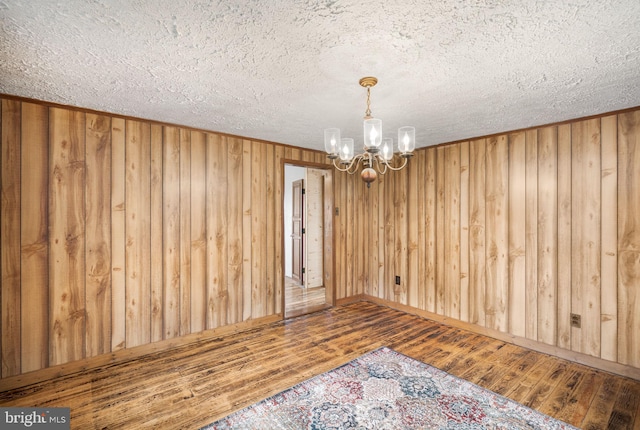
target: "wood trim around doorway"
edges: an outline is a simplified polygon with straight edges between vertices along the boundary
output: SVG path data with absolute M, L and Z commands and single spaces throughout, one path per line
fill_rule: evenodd
M 335 280 L 335 253 L 334 255 L 335 244 L 333 214 L 334 202 L 334 184 L 333 171 L 330 166 L 324 164 L 283 158 L 281 161 L 282 182 L 281 187 L 284 191 L 285 181 L 285 165 L 326 170 L 329 173 L 325 176 L 323 197 L 324 225 L 324 250 L 323 269 L 324 273 L 323 277 L 326 294 L 326 304 L 325 308 L 335 306 L 336 289 Z M 282 311 L 283 318 L 290 318 L 291 316 L 287 315 L 286 308 L 285 294 L 283 292 L 282 297 Z M 281 274 L 285 274 L 285 258 L 283 254 Z M 286 239 L 283 234 L 281 245 L 281 249 L 284 255 L 285 246 L 284 241 Z M 284 213 L 284 197 L 282 195 L 280 203 L 283 207 L 282 213 Z M 284 231 L 284 224 L 285 220 L 284 217 L 279 221 L 282 223 L 282 231 Z

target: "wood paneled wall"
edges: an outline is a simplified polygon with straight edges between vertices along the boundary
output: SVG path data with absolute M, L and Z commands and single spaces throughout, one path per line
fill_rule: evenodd
M 282 265 L 282 207 L 283 159 L 321 164 L 327 160 L 322 153 L 149 122 L 4 98 L 1 113 L 1 151 L 0 156 L 2 203 L 0 214 L 1 299 L 1 374 L 3 378 L 223 326 L 281 313 L 283 280 Z
M 417 150 L 408 169 L 382 177 L 362 198 L 366 215 L 357 221 L 367 223 L 369 265 L 356 274 L 365 279 L 365 294 L 549 345 L 640 368 L 640 110 Z M 570 326 L 571 313 L 581 315 L 581 328 Z M 401 286 L 394 285 L 394 275 L 401 275 Z
M 282 206 L 283 160 L 325 165 L 323 153 L 184 128 L 6 98 L 2 100 L 1 135 L 0 283 L 1 378 L 11 376 L 280 313 L 282 301 Z M 336 299 L 368 295 L 545 344 L 640 368 L 640 123 L 640 110 L 417 150 L 407 169 L 382 176 L 368 190 L 359 177 L 333 172 L 333 195 L 338 214 L 333 218 Z M 570 313 L 581 314 L 582 328 L 570 327 Z

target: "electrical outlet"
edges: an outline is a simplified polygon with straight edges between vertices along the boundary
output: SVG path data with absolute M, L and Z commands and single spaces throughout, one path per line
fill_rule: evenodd
M 395 283 L 396 285 L 400 285 L 401 284 L 401 280 L 400 276 L 395 276 Z
M 570 323 L 572 327 L 581 328 L 581 315 L 571 313 L 570 318 Z

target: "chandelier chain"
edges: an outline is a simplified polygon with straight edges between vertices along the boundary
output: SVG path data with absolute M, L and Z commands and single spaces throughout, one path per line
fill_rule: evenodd
M 367 108 L 365 112 L 365 119 L 369 119 L 371 118 L 370 99 L 370 88 L 368 85 L 367 90 Z

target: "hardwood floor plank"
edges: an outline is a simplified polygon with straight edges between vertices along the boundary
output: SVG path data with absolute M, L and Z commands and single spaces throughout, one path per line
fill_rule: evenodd
M 74 429 L 130 428 L 195 429 L 290 387 L 311 377 L 330 370 L 383 345 L 434 366 L 576 426 L 591 429 L 637 429 L 640 424 L 640 382 L 599 371 L 490 338 L 368 302 L 358 302 L 182 346 L 130 360 L 100 367 L 10 390 L 0 391 L 0 406 L 65 406 L 71 408 L 71 424 Z
M 553 361 L 547 373 L 543 375 L 533 389 L 528 394 L 522 403 L 532 408 L 537 409 L 547 400 L 559 382 L 561 377 L 569 372 L 569 365 L 565 362 L 557 362 Z
M 597 381 L 598 374 L 589 370 L 582 368 L 575 368 L 572 366 L 571 372 L 558 384 L 548 400 L 538 409 L 549 415 L 552 414 L 560 419 L 564 421 L 575 420 L 575 416 L 584 417 L 585 411 L 579 411 L 578 408 L 583 407 L 590 404 L 601 381 Z
M 582 424 L 582 428 L 586 430 L 593 430 L 606 428 L 609 417 L 611 416 L 614 405 L 614 403 L 610 400 L 617 397 L 622 382 L 618 379 L 614 378 L 605 378 L 584 418 Z
M 535 365 L 539 358 L 537 354 L 531 351 L 527 351 L 516 361 L 492 384 L 487 386 L 490 390 L 503 395 L 519 383 L 523 375 L 531 369 Z M 467 365 L 467 368 L 472 366 Z
M 640 429 L 640 382 L 625 379 L 622 383 L 615 400 L 614 406 L 608 422 L 608 428 L 623 429 Z

